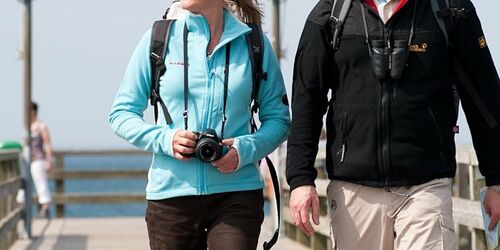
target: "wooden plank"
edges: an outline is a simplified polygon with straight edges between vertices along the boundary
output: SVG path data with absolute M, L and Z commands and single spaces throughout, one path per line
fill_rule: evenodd
M 148 170 L 142 169 L 136 170 L 110 170 L 88 171 L 61 171 L 55 172 L 53 178 L 57 180 L 68 179 L 95 179 L 118 178 L 146 178 L 147 176 Z
M 53 198 L 53 202 L 59 205 L 70 204 L 93 203 L 135 203 L 146 202 L 145 193 L 73 193 L 71 194 L 56 194 Z
M 19 177 L 12 177 L 5 181 L 1 182 L 0 183 L 0 199 L 1 199 L 9 195 L 16 194 L 19 189 L 21 186 L 21 178 Z
M 466 199 L 453 197 L 453 217 L 455 224 L 458 224 L 475 228 L 483 230 L 483 223 L 482 219 L 481 206 L 479 201 L 473 201 Z
M 17 207 L 9 213 L 6 217 L 1 219 L 0 222 L 0 235 L 4 235 L 15 227 L 20 219 L 23 212 L 23 208 L 21 207 Z

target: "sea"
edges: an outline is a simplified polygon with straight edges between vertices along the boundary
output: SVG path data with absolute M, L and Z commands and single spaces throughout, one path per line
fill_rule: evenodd
M 65 171 L 71 171 L 84 170 L 88 171 L 107 170 L 147 170 L 151 162 L 151 156 L 147 155 L 138 155 L 122 156 L 110 155 L 108 156 L 66 156 L 64 160 L 64 165 Z M 77 180 L 71 179 L 65 180 L 64 185 L 65 193 L 128 193 L 145 193 L 145 189 L 147 182 L 146 177 L 133 179 L 129 178 L 105 179 L 93 179 Z M 136 203 L 114 204 L 69 204 L 65 205 L 65 217 L 112 217 L 145 216 L 146 206 L 146 199 L 144 202 Z M 54 194 L 55 186 L 54 180 L 49 180 L 49 186 L 52 194 Z M 270 206 L 267 201 L 264 206 L 264 210 L 267 215 Z M 55 206 L 52 205 L 50 211 L 53 216 L 55 213 Z M 36 213 L 36 207 L 34 207 L 34 213 Z
M 151 156 L 147 155 L 139 155 L 121 156 L 111 155 L 107 156 L 66 156 L 64 159 L 64 171 L 76 171 L 83 170 L 87 171 L 108 170 L 147 170 L 151 161 Z M 144 193 L 145 197 L 145 189 L 147 182 L 147 178 L 142 178 L 90 179 L 77 180 L 73 179 L 65 180 L 64 185 L 65 193 L 70 193 L 74 194 L 81 193 L 128 193 Z M 70 204 L 65 205 L 65 217 L 113 217 L 136 216 L 145 216 L 146 202 L 144 198 L 144 202 L 137 203 L 113 204 L 98 203 Z M 49 185 L 52 194 L 54 194 L 55 188 L 55 182 L 50 178 Z M 50 209 L 52 215 L 55 214 L 55 207 L 53 204 Z

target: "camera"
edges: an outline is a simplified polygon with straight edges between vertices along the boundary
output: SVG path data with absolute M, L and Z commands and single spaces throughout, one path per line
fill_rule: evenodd
M 387 47 L 383 40 L 372 40 L 370 48 L 370 56 L 373 70 L 377 78 L 381 79 L 385 78 L 389 75 L 391 79 L 396 79 L 401 78 L 402 74 L 404 70 L 409 52 L 408 46 L 408 42 L 404 40 L 394 40 L 394 47 Z
M 198 137 L 195 147 L 195 151 L 194 155 L 200 159 L 201 161 L 209 163 L 217 160 L 222 157 L 223 149 L 221 142 L 221 140 L 217 135 L 216 131 L 213 129 L 207 129 L 200 132 L 194 132 Z

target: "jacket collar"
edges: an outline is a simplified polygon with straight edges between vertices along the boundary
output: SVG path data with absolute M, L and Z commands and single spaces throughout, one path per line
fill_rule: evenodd
M 210 36 L 210 31 L 208 23 L 205 17 L 199 14 L 195 14 L 191 12 L 181 8 L 179 2 L 174 2 L 171 6 L 168 14 L 167 19 L 183 21 L 187 25 L 189 32 L 204 36 L 209 40 Z M 214 53 L 218 48 L 222 47 L 238 37 L 245 34 L 249 33 L 251 30 L 251 28 L 240 20 L 232 13 L 231 9 L 224 8 L 224 30 L 220 41 L 218 45 L 214 49 Z

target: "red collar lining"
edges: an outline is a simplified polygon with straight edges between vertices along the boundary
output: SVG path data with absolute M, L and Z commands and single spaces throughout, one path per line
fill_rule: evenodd
M 396 7 L 393 13 L 393 15 L 395 14 L 405 6 L 408 1 L 409 0 L 401 0 Z M 366 3 L 373 9 L 378 13 L 377 5 L 375 4 L 374 0 L 365 0 L 365 4 Z

